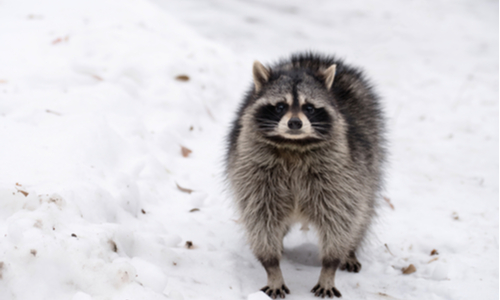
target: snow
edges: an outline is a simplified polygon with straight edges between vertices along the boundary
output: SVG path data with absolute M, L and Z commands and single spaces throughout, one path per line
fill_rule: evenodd
M 224 137 L 239 101 L 251 81 L 251 66 L 254 59 L 267 63 L 296 51 L 310 49 L 335 54 L 364 69 L 382 97 L 386 110 L 391 154 L 385 194 L 395 209 L 382 200 L 379 216 L 372 235 L 359 255 L 363 268 L 357 275 L 339 271 L 335 283 L 346 299 L 499 299 L 498 246 L 498 1 L 307 1 L 228 1 L 113 0 L 62 1 L 5 0 L 0 2 L 0 135 L 3 141 L 0 151 L 0 285 L 0 299 L 267 299 L 259 290 L 266 282 L 266 274 L 247 246 L 223 183 Z M 282 270 L 291 293 L 286 299 L 315 299 L 310 292 L 319 275 L 320 266 L 314 231 L 303 232 L 295 227 L 286 239 Z M 405 276 L 400 269 L 414 264 L 416 272 Z M 188 75 L 189 81 L 176 80 L 178 75 Z M 181 146 L 193 151 L 185 158 Z
M 271 298 L 264 293 L 262 292 L 256 292 L 256 293 L 249 294 L 247 300 L 267 300 Z

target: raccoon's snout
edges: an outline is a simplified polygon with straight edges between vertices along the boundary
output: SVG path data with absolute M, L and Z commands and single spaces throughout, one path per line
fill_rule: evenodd
M 302 122 L 299 118 L 295 117 L 292 117 L 288 122 L 288 126 L 290 129 L 297 130 L 302 128 Z

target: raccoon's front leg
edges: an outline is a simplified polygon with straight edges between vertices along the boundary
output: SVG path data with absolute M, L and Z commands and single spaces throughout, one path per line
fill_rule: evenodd
M 310 291 L 316 295 L 314 296 L 325 298 L 323 297 L 327 296 L 331 298 L 336 297 L 341 297 L 341 294 L 335 286 L 335 275 L 336 271 L 340 264 L 340 259 L 323 258 L 322 263 L 322 268 L 319 279 L 318 284 Z
M 254 202 L 245 209 L 242 218 L 243 222 L 244 221 L 250 246 L 257 259 L 261 262 L 266 271 L 268 279 L 267 285 L 261 290 L 274 299 L 278 297 L 284 298 L 286 294 L 290 292 L 284 282 L 279 263 L 283 250 L 283 239 L 288 229 L 288 225 L 286 220 L 291 211 L 291 207 L 288 207 L 286 200 L 283 202 L 278 202 L 278 197 L 268 198 L 264 197 Z
M 268 284 L 264 288 L 260 289 L 269 296 L 275 299 L 278 297 L 285 298 L 285 293 L 288 294 L 291 292 L 285 284 L 279 265 L 279 259 L 273 258 L 269 260 L 260 260 L 265 269 L 268 276 Z
M 291 293 L 285 284 L 279 264 L 283 250 L 283 238 L 286 233 L 286 228 L 283 228 L 283 222 L 276 222 L 276 220 L 266 220 L 264 213 L 252 226 L 248 226 L 247 229 L 252 250 L 255 255 L 264 267 L 267 274 L 267 285 L 263 288 L 261 290 L 275 300 L 278 297 L 285 298 L 285 294 Z M 268 216 L 272 218 L 276 216 Z
M 331 298 L 336 297 L 341 297 L 341 294 L 335 286 L 335 278 L 336 272 L 341 264 L 347 257 L 349 246 L 350 243 L 351 245 L 350 234 L 346 225 L 344 225 L 349 223 L 340 215 L 327 209 L 322 209 L 322 211 L 325 215 L 318 213 L 315 225 L 318 231 L 320 243 L 320 248 L 322 263 L 322 267 L 319 279 L 317 284 L 311 291 L 318 297 L 323 297 L 327 296 Z

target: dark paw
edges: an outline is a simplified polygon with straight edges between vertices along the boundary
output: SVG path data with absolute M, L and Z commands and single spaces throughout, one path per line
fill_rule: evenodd
M 359 261 L 355 260 L 348 260 L 340 266 L 341 271 L 342 270 L 346 270 L 349 272 L 353 272 L 358 273 L 361 269 L 361 264 Z
M 327 288 L 322 287 L 320 284 L 318 284 L 310 291 L 317 297 L 325 298 L 325 296 L 330 297 L 328 298 L 339 297 L 343 296 L 341 294 L 335 287 Z
M 281 298 L 285 298 L 285 295 L 290 293 L 290 290 L 283 284 L 281 288 L 277 288 L 273 289 L 268 286 L 265 287 L 260 290 L 265 293 L 270 297 L 273 299 L 275 299 L 279 297 Z

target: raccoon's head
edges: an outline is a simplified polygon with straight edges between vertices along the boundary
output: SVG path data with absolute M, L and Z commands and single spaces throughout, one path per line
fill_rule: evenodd
M 335 109 L 330 90 L 334 80 L 336 69 L 335 64 L 316 72 L 303 69 L 296 69 L 290 66 L 274 70 L 265 67 L 257 61 L 253 64 L 254 90 L 254 100 L 246 114 L 248 124 L 252 124 L 253 131 L 262 139 L 277 146 L 294 147 L 314 146 L 331 139 L 334 122 L 337 114 Z

